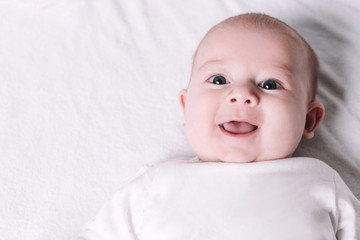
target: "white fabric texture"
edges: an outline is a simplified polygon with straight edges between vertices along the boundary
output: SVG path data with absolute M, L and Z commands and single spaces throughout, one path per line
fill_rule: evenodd
M 283 20 L 300 32 L 313 47 L 318 55 L 321 64 L 318 97 L 326 107 L 325 119 L 315 134 L 315 138 L 301 143 L 295 155 L 320 159 L 335 169 L 356 196 L 360 198 L 360 97 L 358 93 L 360 88 L 360 27 L 360 2 L 353 0 L 295 0 L 291 1 L 273 0 L 227 0 L 219 1 L 197 0 L 130 0 L 0 0 L 0 230 L 0 238 L 8 240 L 49 240 L 76 239 L 84 223 L 93 217 L 103 204 L 107 200 L 144 165 L 152 162 L 194 155 L 182 131 L 183 116 L 178 99 L 179 90 L 187 86 L 191 65 L 191 59 L 199 41 L 208 29 L 219 21 L 236 14 L 247 12 L 263 12 Z
M 222 239 L 226 240 L 245 239 L 304 240 L 332 239 L 351 240 L 360 239 L 360 203 L 335 171 L 319 160 L 310 158 L 289 158 L 289 159 L 242 164 L 201 162 L 182 160 L 170 161 L 150 168 L 119 192 L 101 211 L 94 221 L 88 224 L 82 237 L 88 240 L 106 239 L 111 240 L 121 239 L 158 240 L 181 240 L 186 239 L 203 240 Z

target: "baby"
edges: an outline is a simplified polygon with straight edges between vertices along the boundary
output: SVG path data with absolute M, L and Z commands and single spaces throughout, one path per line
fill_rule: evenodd
M 155 164 L 142 171 L 138 177 L 116 194 L 110 202 L 104 206 L 96 218 L 85 226 L 82 239 L 95 240 L 135 239 L 140 240 L 193 240 L 271 239 L 282 240 L 342 239 L 351 240 L 360 239 L 360 204 L 336 172 L 321 161 L 311 158 L 291 158 L 301 138 L 312 138 L 316 128 L 324 116 L 324 106 L 315 100 L 318 74 L 318 60 L 312 49 L 298 33 L 283 22 L 263 14 L 244 14 L 227 19 L 213 27 L 205 36 L 195 53 L 189 86 L 180 92 L 180 100 L 185 116 L 184 129 L 197 157 L 190 159 L 181 159 Z

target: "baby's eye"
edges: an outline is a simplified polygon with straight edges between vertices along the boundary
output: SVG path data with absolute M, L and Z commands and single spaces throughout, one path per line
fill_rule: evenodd
M 271 89 L 269 90 L 281 88 L 281 86 L 277 81 L 273 80 L 267 80 L 265 81 L 260 83 L 259 86 L 260 87 L 266 89 Z
M 213 84 L 220 85 L 229 84 L 229 81 L 224 77 L 220 75 L 217 75 L 212 77 L 209 79 L 209 83 L 210 82 Z

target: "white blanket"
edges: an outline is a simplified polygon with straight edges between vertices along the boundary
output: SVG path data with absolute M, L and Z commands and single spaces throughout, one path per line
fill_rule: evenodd
M 296 0 L 292 1 L 242 0 L 211 1 L 203 0 L 151 0 L 61 0 L 0 0 L 0 233 L 1 239 L 49 240 L 75 239 L 84 223 L 94 216 L 102 204 L 113 195 L 116 190 L 132 177 L 141 166 L 150 162 L 171 158 L 193 155 L 181 127 L 183 121 L 182 112 L 178 102 L 178 91 L 186 87 L 190 75 L 191 57 L 200 39 L 211 26 L 227 17 L 244 12 L 263 12 L 280 18 L 299 31 L 311 44 L 319 56 L 321 67 L 318 99 L 322 101 L 326 108 L 325 120 L 317 131 L 314 139 L 302 142 L 295 156 L 309 156 L 321 159 L 337 170 L 356 196 L 360 197 L 360 73 L 359 63 L 360 59 L 360 3 L 356 1 Z

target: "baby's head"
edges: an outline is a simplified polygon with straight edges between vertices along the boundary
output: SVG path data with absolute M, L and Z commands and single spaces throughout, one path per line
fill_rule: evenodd
M 321 121 L 324 115 L 324 108 L 322 104 L 315 101 L 315 96 L 318 74 L 318 62 L 315 54 L 311 48 L 297 32 L 281 21 L 263 14 L 244 14 L 227 19 L 213 27 L 204 37 L 195 53 L 193 63 L 190 82 L 188 88 L 180 92 L 180 99 L 185 115 L 184 127 L 189 141 L 195 152 L 202 161 L 247 162 L 271 160 L 289 157 L 293 154 L 302 137 L 312 139 L 315 129 Z

